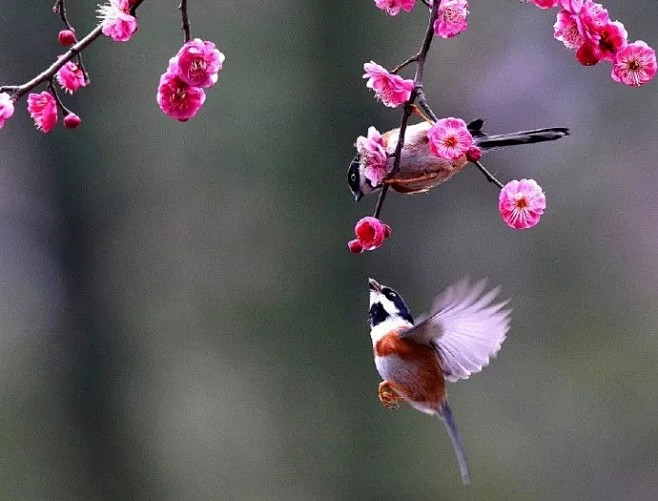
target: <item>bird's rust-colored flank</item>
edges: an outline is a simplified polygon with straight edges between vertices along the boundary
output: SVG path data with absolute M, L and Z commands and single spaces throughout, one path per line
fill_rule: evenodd
M 390 357 L 397 357 L 406 363 L 411 370 L 405 371 L 397 377 L 388 378 L 388 383 L 401 397 L 418 402 L 438 405 L 445 397 L 445 382 L 438 355 L 433 347 L 400 337 L 395 329 L 377 341 L 374 350 L 376 355 L 383 358 Z

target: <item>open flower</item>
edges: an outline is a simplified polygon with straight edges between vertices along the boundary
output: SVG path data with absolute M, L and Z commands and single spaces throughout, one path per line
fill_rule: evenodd
M 69 61 L 59 69 L 56 75 L 56 78 L 61 87 L 67 92 L 71 94 L 76 91 L 81 87 L 85 87 L 87 84 L 84 73 L 78 65 L 71 61 Z
M 433 26 L 434 32 L 437 36 L 445 39 L 454 37 L 467 30 L 468 26 L 467 17 L 469 13 L 468 8 L 468 2 L 465 0 L 442 0 L 438 10 L 438 16 Z
M 209 41 L 204 41 L 199 38 L 186 42 L 177 54 L 175 58 L 178 70 L 178 76 L 186 83 L 193 86 L 206 88 L 210 87 L 216 83 L 218 77 L 218 73 L 222 68 L 223 62 L 225 58 L 224 54 L 219 51 L 214 43 Z
M 115 41 L 122 42 L 129 41 L 138 27 L 136 18 L 130 14 L 131 4 L 129 0 L 109 0 L 109 3 L 98 6 L 98 16 L 101 20 L 103 34 L 111 38 Z
M 34 121 L 37 128 L 41 131 L 47 133 L 51 131 L 57 123 L 58 117 L 58 111 L 56 102 L 52 94 L 46 91 L 39 94 L 35 93 L 30 93 L 27 100 L 28 104 L 28 112 Z
M 5 92 L 0 92 L 0 129 L 4 126 L 6 120 L 12 117 L 14 112 L 14 103 L 9 94 Z
M 377 8 L 384 11 L 388 14 L 392 16 L 396 15 L 402 10 L 409 12 L 412 10 L 415 4 L 416 0 L 375 0 L 375 4 Z
M 355 146 L 365 168 L 363 173 L 373 187 L 379 186 L 388 173 L 387 168 L 387 155 L 382 136 L 376 128 L 371 126 L 369 127 L 367 137 L 361 136 L 357 138 Z
M 519 229 L 526 229 L 534 227 L 538 222 L 546 206 L 546 199 L 541 187 L 533 180 L 523 179 L 519 181 L 515 180 L 511 181 L 502 188 L 499 197 L 499 210 L 502 217 L 506 224 L 512 228 Z
M 156 98 L 158 104 L 163 112 L 172 118 L 182 121 L 186 121 L 195 116 L 203 104 L 206 98 L 204 90 L 199 87 L 190 86 L 179 77 L 176 72 L 171 71 L 171 65 L 169 70 L 161 76 Z
M 390 236 L 391 232 L 391 228 L 380 220 L 373 217 L 365 217 L 357 222 L 354 230 L 357 238 L 348 242 L 348 247 L 352 253 L 360 253 L 364 251 L 374 250 L 380 246 L 386 238 Z
M 473 145 L 473 138 L 467 127 L 466 123 L 462 119 L 450 117 L 438 120 L 427 132 L 429 143 L 429 147 L 433 154 L 440 158 L 451 161 L 459 158 L 467 153 Z
M 372 61 L 369 63 L 364 63 L 364 69 L 365 73 L 362 78 L 368 78 L 366 86 L 374 91 L 377 98 L 387 107 L 396 107 L 406 102 L 410 97 L 415 85 L 413 80 L 408 79 L 404 79 L 400 76 L 389 73 L 386 69 Z
M 637 41 L 622 48 L 615 54 L 611 75 L 612 79 L 630 86 L 639 86 L 644 84 L 651 80 L 655 76 L 657 69 L 656 52 L 643 41 Z

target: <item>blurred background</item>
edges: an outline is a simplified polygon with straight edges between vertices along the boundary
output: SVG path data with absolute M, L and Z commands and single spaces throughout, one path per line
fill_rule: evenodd
M 363 63 L 372 60 L 390 68 L 416 52 L 425 28 L 426 11 L 419 2 L 413 13 L 389 18 L 367 0 L 357 2 L 189 1 L 193 36 L 213 40 L 226 55 L 224 67 L 200 114 L 187 124 L 165 117 L 154 102 L 158 78 L 182 43 L 177 2 L 145 2 L 139 10 L 140 30 L 127 45 L 100 39 L 84 53 L 93 84 L 64 100 L 84 121 L 75 133 L 59 127 L 47 135 L 34 130 L 22 100 L 0 135 L 0 500 L 126 499 L 191 500 L 220 499 L 355 500 L 437 499 L 658 500 L 658 203 L 657 82 L 635 90 L 611 81 L 608 63 L 585 69 L 551 34 L 555 13 L 514 1 L 471 2 L 470 30 L 453 40 L 434 42 L 426 68 L 425 89 L 436 115 L 486 119 L 489 133 L 555 126 L 569 126 L 573 135 L 557 142 L 490 153 L 484 163 L 503 181 L 534 177 L 547 193 L 548 209 L 537 229 L 520 233 L 505 226 L 497 212 L 497 191 L 472 166 L 426 196 L 389 195 L 382 216 L 395 232 L 379 251 L 355 256 L 346 250 L 356 220 L 373 212 L 375 198 L 354 204 L 345 182 L 355 139 L 373 125 L 382 131 L 397 126 L 401 113 L 378 104 L 361 79 Z M 465 275 L 501 284 L 514 309 L 512 329 L 497 359 L 479 375 L 449 387 L 450 400 L 471 464 L 472 486 L 462 487 L 452 449 L 441 423 L 405 407 L 395 413 L 379 407 L 367 318 L 367 276 L 397 288 L 417 315 L 428 309 L 436 292 Z M 26 82 L 64 50 L 55 41 L 61 22 L 51 11 L 52 1 L 0 3 L 0 80 L 5 84 Z M 656 1 L 605 1 L 612 18 L 623 21 L 631 37 L 658 47 Z M 69 1 L 69 15 L 80 34 L 93 29 L 95 3 Z

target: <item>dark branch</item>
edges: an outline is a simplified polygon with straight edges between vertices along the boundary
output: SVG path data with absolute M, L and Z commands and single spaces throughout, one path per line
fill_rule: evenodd
M 181 0 L 178 8 L 181 12 L 182 25 L 181 26 L 182 30 L 184 33 L 184 41 L 187 42 L 191 40 L 190 22 L 189 21 L 187 5 L 187 0 Z
M 399 170 L 401 157 L 408 120 L 414 109 L 414 103 L 419 95 L 419 90 L 424 98 L 422 91 L 424 65 L 434 34 L 433 25 L 438 16 L 439 1 L 434 1 L 430 13 L 427 27 L 422 44 L 417 54 L 398 66 L 394 71 L 402 68 L 413 61 L 417 63 L 414 81 L 415 85 L 414 89 L 411 93 L 409 100 L 405 103 L 399 131 L 398 140 L 394 155 L 394 163 L 391 171 L 390 176 L 395 176 Z M 374 217 L 378 218 L 382 208 L 384 200 L 388 191 L 389 185 L 384 185 L 379 195 L 378 201 L 375 210 Z M 429 110 L 430 116 L 435 115 Z
M 474 163 L 485 176 L 489 182 L 493 183 L 501 189 L 505 186 L 485 168 L 483 164 L 479 161 L 476 161 L 472 163 Z

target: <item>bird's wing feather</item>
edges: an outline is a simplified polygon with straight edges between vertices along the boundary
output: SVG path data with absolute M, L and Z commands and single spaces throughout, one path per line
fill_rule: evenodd
M 506 307 L 508 301 L 494 302 L 499 293 L 498 287 L 485 293 L 486 281 L 483 280 L 471 285 L 467 279 L 463 279 L 447 289 L 435 300 L 431 315 L 403 334 L 404 337 L 411 338 L 418 342 L 433 346 L 439 354 L 445 378 L 451 382 L 468 378 L 471 374 L 479 372 L 499 350 L 509 328 L 511 310 Z

